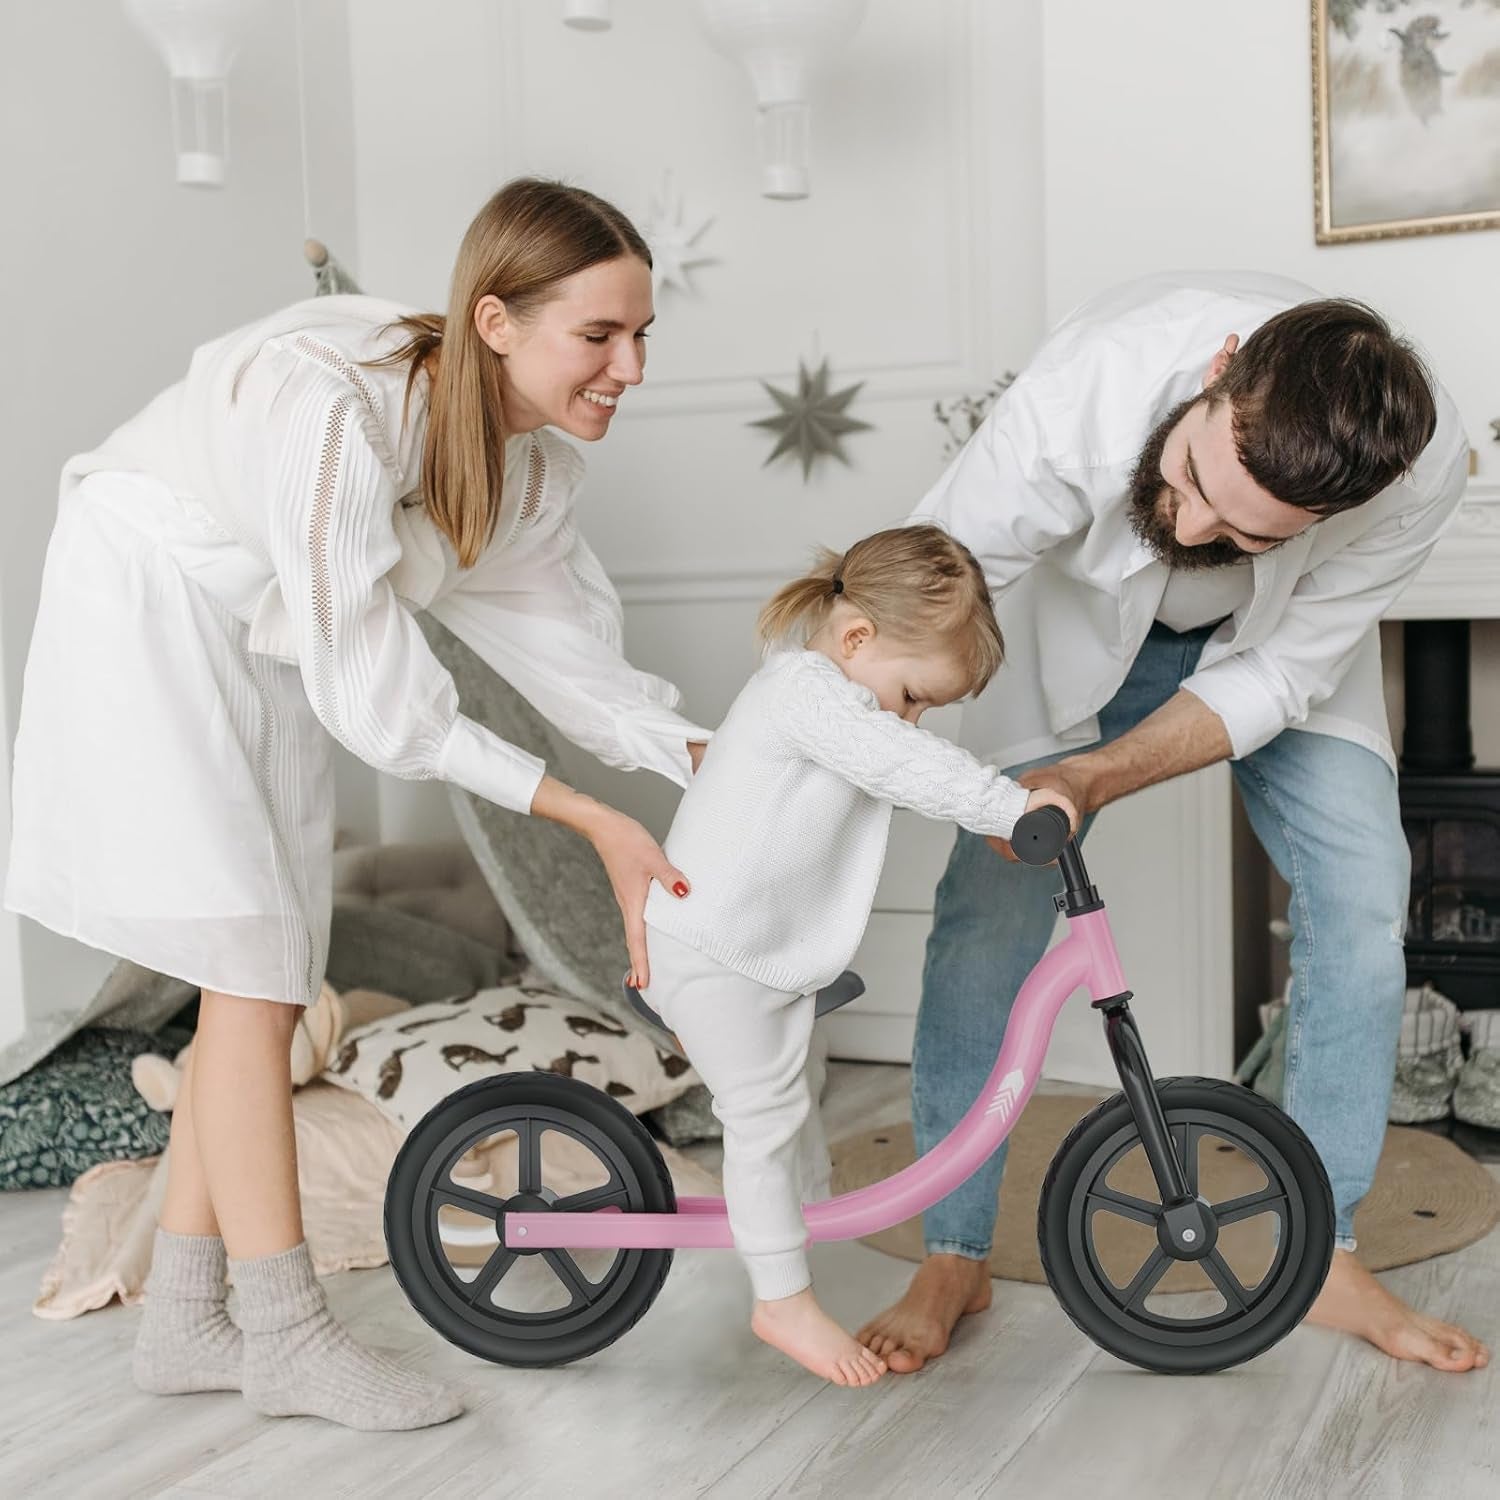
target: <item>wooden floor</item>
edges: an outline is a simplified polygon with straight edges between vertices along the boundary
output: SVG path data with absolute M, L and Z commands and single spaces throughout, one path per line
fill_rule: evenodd
M 1493 1371 L 1459 1378 L 1392 1362 L 1354 1341 L 1305 1327 L 1251 1365 L 1218 1376 L 1175 1380 L 1140 1373 L 1099 1352 L 1070 1325 L 1046 1288 L 996 1281 L 994 1309 L 970 1321 L 947 1356 L 916 1376 L 888 1378 L 864 1394 L 824 1386 L 756 1342 L 747 1330 L 748 1291 L 736 1260 L 725 1252 L 680 1252 L 658 1303 L 631 1335 L 593 1359 L 555 1371 L 526 1373 L 481 1364 L 439 1341 L 406 1305 L 387 1270 L 346 1273 L 327 1282 L 334 1311 L 363 1339 L 462 1386 L 471 1411 L 446 1427 L 410 1434 L 360 1435 L 312 1419 L 268 1420 L 250 1413 L 234 1393 L 156 1399 L 134 1391 L 127 1368 L 138 1312 L 116 1306 L 61 1325 L 33 1318 L 29 1306 L 56 1239 L 63 1192 L 38 1192 L 0 1197 L 0 1496 L 18 1499 L 141 1496 L 330 1497 L 626 1497 L 630 1500 L 790 1496 L 1026 1497 L 1030 1500 L 1129 1500 L 1133 1497 L 1494 1500 L 1500 1493 L 1500 1407 Z M 1439 1316 L 1463 1319 L 1500 1346 L 1500 1233 L 1460 1253 L 1387 1275 L 1391 1288 Z M 823 1301 L 850 1326 L 899 1295 L 912 1267 L 856 1244 L 814 1248 L 814 1271 Z M 834 1064 L 825 1109 L 832 1135 L 905 1114 L 905 1068 Z

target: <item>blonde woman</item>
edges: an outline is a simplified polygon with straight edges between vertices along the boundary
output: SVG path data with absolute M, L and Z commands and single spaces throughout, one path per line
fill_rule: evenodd
M 653 958 L 648 1001 L 676 1034 L 710 1090 L 724 1129 L 724 1189 L 731 1229 L 753 1284 L 753 1332 L 822 1378 L 844 1386 L 869 1386 L 884 1373 L 886 1363 L 822 1312 L 811 1289 L 801 1202 L 826 1195 L 829 1164 L 806 1067 L 816 991 L 839 974 L 855 954 L 873 905 L 893 806 L 903 806 L 991 837 L 1006 838 L 1023 812 L 1050 802 L 1077 818 L 1067 798 L 1050 790 L 1032 792 L 917 724 L 924 711 L 981 691 L 1001 664 L 1004 646 L 981 568 L 964 546 L 930 524 L 883 531 L 854 544 L 842 557 L 825 552 L 807 575 L 778 591 L 759 619 L 767 660 L 733 703 L 676 814 L 665 848 L 694 879 L 692 893 L 676 901 L 652 890 L 646 909 Z
M 455 1395 L 357 1345 L 330 1317 L 302 1235 L 288 1068 L 292 1027 L 321 984 L 329 924 L 335 739 L 380 771 L 407 778 L 442 778 L 505 807 L 562 822 L 591 841 L 613 881 L 635 970 L 648 973 L 642 908 L 653 880 L 684 896 L 688 886 L 640 824 L 548 777 L 543 764 L 461 714 L 453 681 L 429 652 L 411 611 L 428 608 L 573 740 L 612 766 L 650 769 L 685 784 L 707 734 L 677 713 L 678 691 L 623 660 L 618 599 L 572 519 L 583 461 L 557 433 L 592 442 L 607 433 L 620 400 L 642 379 L 652 304 L 649 250 L 624 215 L 589 192 L 525 179 L 504 187 L 475 218 L 459 249 L 446 319 L 362 296 L 306 301 L 198 349 L 185 377 L 93 451 L 66 465 L 27 671 L 15 758 L 14 833 L 5 904 L 60 932 L 202 987 L 197 1043 L 173 1121 L 169 1175 L 133 1367 L 138 1385 L 160 1394 L 236 1388 L 263 1414 L 312 1414 L 367 1431 L 421 1426 L 458 1415 Z M 238 1300 L 235 1323 L 225 1308 L 226 1250 Z

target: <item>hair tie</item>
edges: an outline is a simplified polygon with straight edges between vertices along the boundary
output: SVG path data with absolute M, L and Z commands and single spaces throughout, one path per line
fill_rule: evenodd
M 844 591 L 844 583 L 841 577 L 835 576 L 832 581 L 832 590 L 835 596 L 841 595 Z

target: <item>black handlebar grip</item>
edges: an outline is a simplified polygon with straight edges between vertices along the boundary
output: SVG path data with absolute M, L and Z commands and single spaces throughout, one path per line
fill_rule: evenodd
M 1030 865 L 1046 865 L 1056 860 L 1071 836 L 1071 824 L 1065 812 L 1057 806 L 1048 804 L 1026 813 L 1016 822 L 1010 841 L 1013 851 L 1019 860 Z

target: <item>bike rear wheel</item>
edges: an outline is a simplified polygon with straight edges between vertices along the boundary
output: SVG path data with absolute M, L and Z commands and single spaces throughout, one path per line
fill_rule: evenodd
M 411 1131 L 396 1158 L 386 1187 L 385 1232 L 393 1271 L 415 1310 L 444 1338 L 480 1358 L 509 1366 L 542 1367 L 566 1363 L 599 1351 L 628 1331 L 650 1307 L 664 1282 L 673 1258 L 671 1250 L 526 1250 L 505 1246 L 499 1228 L 506 1211 L 676 1212 L 675 1192 L 662 1157 L 641 1123 L 606 1093 L 571 1078 L 540 1073 L 483 1078 L 440 1101 Z

